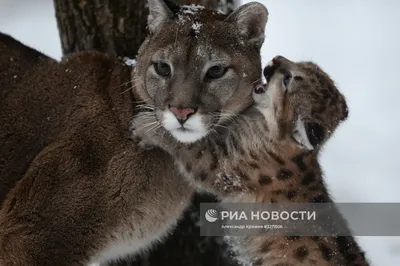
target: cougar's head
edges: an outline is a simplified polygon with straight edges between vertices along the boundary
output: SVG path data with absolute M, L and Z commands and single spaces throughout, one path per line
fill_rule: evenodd
M 141 47 L 138 55 L 136 68 L 133 74 L 136 95 L 146 102 L 147 111 L 153 115 L 153 125 L 162 127 L 180 142 L 194 142 L 204 137 L 222 122 L 233 117 L 252 104 L 252 86 L 261 79 L 261 70 L 260 49 L 264 39 L 264 30 L 268 15 L 267 9 L 259 3 L 250 3 L 240 7 L 228 16 L 199 6 L 178 6 L 170 1 L 154 0 L 148 0 L 149 9 L 148 26 L 150 34 Z

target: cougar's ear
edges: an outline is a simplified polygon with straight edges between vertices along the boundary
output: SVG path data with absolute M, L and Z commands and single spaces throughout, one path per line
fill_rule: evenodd
M 292 135 L 293 138 L 298 144 L 302 149 L 309 150 L 313 150 L 314 146 L 311 141 L 305 124 L 301 117 L 299 116 L 297 120 L 296 120 L 293 128 Z
M 239 30 L 239 34 L 246 38 L 248 42 L 257 45 L 259 48 L 263 44 L 265 36 L 265 26 L 267 22 L 268 18 L 268 12 L 267 8 L 263 5 L 259 3 L 255 2 L 251 2 L 241 6 L 232 13 L 226 18 L 227 21 L 236 23 Z
M 175 13 L 179 10 L 179 6 L 172 2 L 173 1 L 165 0 L 147 0 L 149 9 L 148 22 L 148 26 L 150 33 L 154 33 L 157 29 L 159 27 L 165 22 L 173 18 Z

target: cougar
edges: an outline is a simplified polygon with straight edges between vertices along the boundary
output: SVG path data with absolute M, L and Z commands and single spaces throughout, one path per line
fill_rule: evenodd
M 278 204 L 299 203 L 332 203 L 323 176 L 318 157 L 321 149 L 342 121 L 346 120 L 348 113 L 347 105 L 344 97 L 335 86 L 333 81 L 317 64 L 310 62 L 293 63 L 282 56 L 278 56 L 264 69 L 267 85 L 257 84 L 253 93 L 254 105 L 226 122 L 207 138 L 191 144 L 176 142 L 173 134 L 161 127 L 143 134 L 143 126 L 159 119 L 155 111 L 149 109 L 146 115 L 141 114 L 134 121 L 134 136 L 140 139 L 142 145 L 151 145 L 161 147 L 174 156 L 183 174 L 196 187 L 216 195 L 224 202 Z M 326 266 L 365 266 L 370 265 L 353 236 L 305 236 L 276 234 L 227 238 L 238 256 L 239 261 L 252 265 L 273 266 L 311 265 Z M 346 228 L 346 232 L 350 232 L 346 223 L 339 212 L 335 210 L 333 222 L 316 226 L 323 228 Z
M 267 10 L 262 4 L 252 3 L 240 7 L 228 16 L 196 6 L 178 6 L 169 1 L 148 0 L 149 7 L 148 26 L 150 34 L 141 47 L 135 70 L 105 55 L 94 52 L 79 53 L 66 56 L 58 63 L 4 35 L 0 35 L 0 162 L 0 265 L 81 265 L 106 262 L 147 249 L 154 243 L 163 239 L 174 226 L 188 203 L 193 190 L 175 168 L 173 157 L 161 150 L 142 151 L 131 139 L 130 128 L 133 117 L 150 106 L 138 103 L 143 100 L 153 99 L 162 124 L 171 131 L 177 141 L 189 142 L 204 138 L 233 113 L 241 112 L 251 104 L 251 85 L 261 77 L 260 48 L 264 38 L 264 28 L 267 21 Z M 160 124 L 145 125 L 150 130 Z

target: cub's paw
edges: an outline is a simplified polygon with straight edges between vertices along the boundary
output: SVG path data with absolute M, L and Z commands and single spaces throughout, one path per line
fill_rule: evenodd
M 151 141 L 145 139 L 141 139 L 143 140 L 138 141 L 137 145 L 138 145 L 140 149 L 148 151 L 148 150 L 152 150 L 156 148 L 156 145 Z
M 138 143 L 142 140 L 142 136 L 140 136 L 140 133 L 136 130 L 133 128 L 130 129 L 131 134 L 130 138 L 135 142 Z
M 147 114 L 137 114 L 139 115 L 135 116 L 132 122 L 130 129 L 131 133 L 131 137 L 133 140 L 138 142 L 143 140 L 144 139 L 149 139 L 153 138 L 154 135 L 157 135 L 160 127 L 159 122 Z
M 156 145 L 155 146 L 154 139 L 153 139 L 148 135 L 144 135 L 141 129 L 137 129 L 131 128 L 131 139 L 138 145 L 140 149 L 145 150 L 150 150 L 154 149 Z

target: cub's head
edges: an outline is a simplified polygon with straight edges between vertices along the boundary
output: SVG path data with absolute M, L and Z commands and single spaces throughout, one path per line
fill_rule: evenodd
M 260 110 L 264 115 L 268 123 L 277 134 L 277 137 L 284 138 L 289 136 L 303 148 L 308 150 L 317 149 L 329 138 L 340 122 L 345 120 L 348 115 L 348 108 L 344 97 L 335 86 L 333 80 L 318 66 L 311 62 L 306 62 L 294 63 L 281 56 L 276 56 L 268 65 L 264 70 L 264 75 L 267 81 L 266 85 L 257 85 L 253 92 L 253 96 L 256 108 Z
M 151 121 L 145 126 L 162 127 L 180 142 L 194 142 L 206 136 L 214 127 L 247 108 L 252 104 L 251 89 L 255 83 L 260 81 L 261 73 L 260 49 L 264 39 L 264 30 L 268 15 L 267 9 L 259 3 L 250 3 L 240 7 L 228 16 L 199 6 L 178 6 L 170 1 L 156 0 L 148 0 L 149 9 L 148 26 L 150 34 L 140 48 L 133 77 L 135 85 L 135 92 L 146 104 L 146 112 L 153 116 Z

